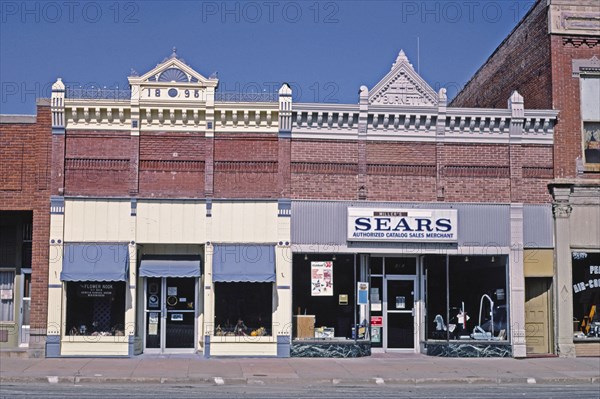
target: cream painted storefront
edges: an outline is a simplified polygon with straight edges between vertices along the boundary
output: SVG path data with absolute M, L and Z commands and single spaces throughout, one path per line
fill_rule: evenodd
M 286 356 L 289 352 L 289 327 L 291 320 L 291 260 L 289 256 L 289 217 L 280 215 L 277 201 L 216 201 L 208 204 L 199 200 L 88 199 L 78 198 L 53 198 L 51 221 L 51 243 L 47 356 L 129 356 L 145 352 L 202 352 L 207 356 L 221 355 Z M 225 324 L 215 329 L 215 305 L 219 298 L 214 289 L 221 283 L 213 283 L 213 259 L 217 248 L 228 248 L 233 251 L 219 267 L 226 269 L 237 263 L 259 264 L 257 252 L 274 253 L 262 264 L 271 269 L 270 289 L 272 296 L 271 313 L 262 318 L 271 325 L 248 326 L 247 335 L 228 334 Z M 191 329 L 187 327 L 186 338 L 193 331 L 192 339 L 181 345 L 169 345 L 169 336 L 153 343 L 147 338 L 164 334 L 182 334 L 192 317 Z M 192 278 L 177 275 L 180 264 L 197 264 L 197 272 Z M 110 268 L 115 268 L 118 277 L 99 276 L 108 253 Z M 150 265 L 158 263 L 158 277 L 143 277 L 144 262 Z M 256 285 L 252 276 L 248 276 L 246 282 L 248 291 Z M 103 327 L 102 311 L 110 313 Z M 263 327 L 259 334 L 252 334 L 252 327 Z

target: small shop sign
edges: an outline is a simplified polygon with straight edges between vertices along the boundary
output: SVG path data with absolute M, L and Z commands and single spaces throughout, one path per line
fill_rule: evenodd
M 84 298 L 108 298 L 113 296 L 115 289 L 114 284 L 110 283 L 82 283 L 77 286 L 77 296 Z
M 347 241 L 422 242 L 458 242 L 457 225 L 457 209 L 384 209 L 348 208 L 347 223 Z

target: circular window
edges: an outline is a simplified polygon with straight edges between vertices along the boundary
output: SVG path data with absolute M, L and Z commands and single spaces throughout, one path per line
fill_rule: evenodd
M 168 90 L 168 95 L 173 98 L 174 96 L 175 98 L 178 94 L 178 90 L 174 88 L 172 88 Z

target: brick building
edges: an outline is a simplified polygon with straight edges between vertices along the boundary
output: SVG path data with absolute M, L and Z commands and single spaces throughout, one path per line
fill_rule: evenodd
M 531 267 L 551 268 L 553 243 L 550 197 L 545 188 L 554 174 L 553 152 L 556 111 L 525 108 L 523 97 L 516 91 L 507 94 L 502 108 L 448 107 L 444 89 L 437 93 L 418 75 L 402 51 L 389 72 L 374 88 L 361 87 L 357 104 L 295 103 L 286 83 L 276 94 L 219 94 L 217 78 L 206 78 L 173 54 L 144 76 L 130 76 L 130 91 L 67 89 L 60 79 L 54 84 L 50 105 L 38 108 L 37 124 L 24 128 L 51 147 L 51 156 L 36 163 L 51 167 L 44 191 L 39 188 L 43 242 L 49 242 L 50 256 L 41 252 L 40 296 L 32 295 L 32 308 L 43 310 L 47 293 L 47 318 L 36 319 L 46 330 L 46 356 L 130 356 L 141 353 L 201 352 L 206 355 L 325 356 L 363 356 L 375 351 L 409 351 L 441 356 L 526 356 L 524 274 Z M 18 131 L 20 124 L 4 123 L 3 132 Z M 15 152 L 13 142 L 2 148 Z
M 200 351 L 207 355 L 325 356 L 362 356 L 374 351 L 403 350 L 446 356 L 525 356 L 523 275 L 529 264 L 551 265 L 552 241 L 550 198 L 545 189 L 554 169 L 552 157 L 556 111 L 525 109 L 519 92 L 510 92 L 504 109 L 447 107 L 445 90 L 435 93 L 401 51 L 388 74 L 372 89 L 361 87 L 358 104 L 293 103 L 291 90 L 285 83 L 277 94 L 239 96 L 217 91 L 218 80 L 204 77 L 173 54 L 146 75 L 130 77 L 130 91 L 90 91 L 65 88 L 60 79 L 54 84 L 51 102 L 39 107 L 37 117 L 3 117 L 2 132 L 27 132 L 29 138 L 52 148 L 34 164 L 50 174 L 7 179 L 1 194 L 11 209 L 22 209 L 20 200 L 10 201 L 18 181 L 36 181 L 34 206 L 32 324 L 46 339 L 46 356 L 129 356 L 140 353 Z M 18 152 L 12 138 L 2 151 Z M 3 210 L 3 222 L 15 216 Z
M 51 132 L 49 103 L 45 100 L 39 100 L 36 116 L 6 115 L 0 116 L 1 145 L 0 150 L 0 350 L 15 352 L 28 352 L 32 356 L 43 356 L 44 351 L 47 320 L 48 244 L 49 234 L 49 216 L 48 207 L 50 183 Z
M 600 40 L 600 6 L 597 1 L 578 1 L 551 0 L 536 2 L 530 11 L 485 63 L 452 102 L 452 106 L 502 107 L 504 96 L 516 89 L 525 97 L 527 108 L 542 108 L 559 110 L 552 157 L 554 181 L 548 186 L 553 198 L 556 246 L 554 268 L 545 271 L 533 269 L 526 277 L 526 292 L 532 312 L 549 301 L 554 311 L 554 338 L 549 351 L 564 356 L 600 354 L 600 320 L 597 312 L 600 308 L 600 287 L 595 283 L 600 275 L 600 270 L 593 267 L 600 264 L 600 146 Z M 533 293 L 539 290 L 545 288 L 551 295 L 527 295 L 528 289 Z

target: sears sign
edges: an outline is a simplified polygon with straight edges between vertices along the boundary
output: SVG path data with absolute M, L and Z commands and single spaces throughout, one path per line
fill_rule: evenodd
M 431 210 L 417 209 L 382 209 L 348 208 L 348 218 L 347 237 L 348 241 L 373 241 L 424 242 L 457 242 L 457 209 L 435 209 Z

